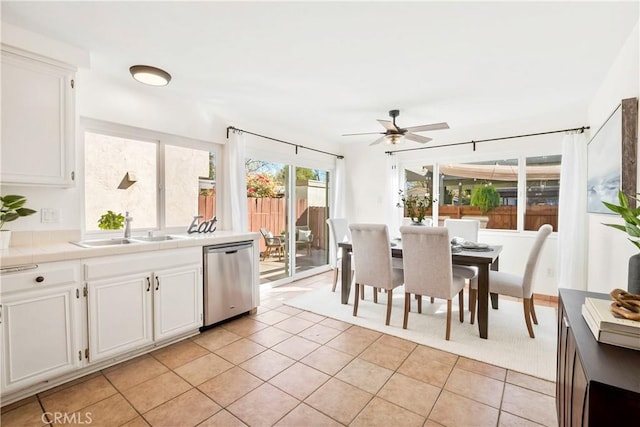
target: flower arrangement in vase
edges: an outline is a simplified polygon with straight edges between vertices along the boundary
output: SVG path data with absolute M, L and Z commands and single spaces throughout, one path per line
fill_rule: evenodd
M 425 218 L 431 208 L 432 200 L 429 195 L 413 195 L 405 194 L 403 190 L 399 190 L 400 202 L 397 203 L 396 207 L 403 207 L 407 216 L 411 218 L 412 222 L 420 225 Z

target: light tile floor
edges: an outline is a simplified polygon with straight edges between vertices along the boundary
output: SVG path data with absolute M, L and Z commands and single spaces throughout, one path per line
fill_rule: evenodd
M 84 377 L 2 408 L 2 426 L 40 426 L 47 423 L 46 414 L 67 413 L 67 422 L 94 426 L 297 426 L 516 426 L 557 425 L 554 383 L 476 361 L 283 305 L 283 301 L 312 289 L 331 285 L 332 276 L 330 272 L 277 288 L 262 287 L 262 302 L 256 315 L 240 318 L 173 345 Z M 556 305 L 541 300 L 540 305 Z

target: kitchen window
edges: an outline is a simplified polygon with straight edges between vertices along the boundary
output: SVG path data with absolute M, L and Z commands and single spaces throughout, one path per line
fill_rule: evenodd
M 85 231 L 89 233 L 102 231 L 98 224 L 100 217 L 110 211 L 124 216 L 127 211 L 133 219 L 131 225 L 133 230 L 149 231 L 153 230 L 174 231 L 185 231 L 197 214 L 209 221 L 216 213 L 216 161 L 219 156 L 216 144 L 122 126 L 87 120 L 84 124 L 84 186 L 85 208 L 84 213 Z

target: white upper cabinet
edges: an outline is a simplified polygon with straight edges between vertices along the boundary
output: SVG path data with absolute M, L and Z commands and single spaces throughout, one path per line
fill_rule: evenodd
M 74 184 L 75 98 L 75 68 L 52 60 L 48 60 L 19 50 L 3 46 L 1 54 L 2 68 L 1 78 L 2 86 L 1 109 L 2 128 L 1 135 L 1 172 L 0 181 L 4 184 L 68 187 Z

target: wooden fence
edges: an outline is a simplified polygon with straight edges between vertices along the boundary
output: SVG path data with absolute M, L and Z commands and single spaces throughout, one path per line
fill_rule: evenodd
M 549 224 L 553 226 L 553 231 L 557 231 L 558 225 L 558 206 L 548 206 L 527 206 L 525 213 L 525 230 L 537 230 L 542 224 Z M 486 228 L 495 229 L 508 229 L 515 230 L 517 227 L 517 206 L 501 206 L 494 209 L 485 215 L 490 219 Z M 445 205 L 439 207 L 439 216 L 446 216 L 452 218 L 461 218 L 467 215 L 478 216 L 482 215 L 480 209 L 474 206 L 453 206 Z
M 260 228 L 265 228 L 277 236 L 286 229 L 286 198 L 254 198 L 248 197 L 247 201 L 248 211 L 248 231 L 259 232 Z M 298 215 L 295 221 L 296 227 L 308 227 L 312 232 L 313 236 L 312 247 L 326 249 L 328 228 L 326 222 L 328 211 L 326 207 L 307 206 L 307 199 L 298 199 L 295 211 Z M 215 196 L 209 196 L 199 195 L 198 214 L 209 220 L 215 212 L 216 206 Z M 265 251 L 264 239 L 260 239 L 260 250 Z

